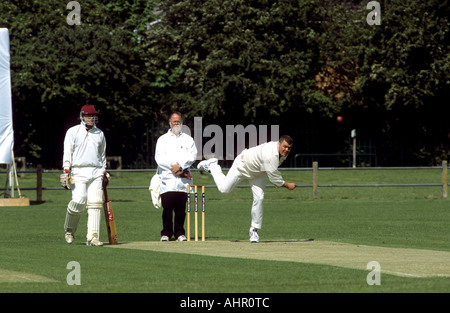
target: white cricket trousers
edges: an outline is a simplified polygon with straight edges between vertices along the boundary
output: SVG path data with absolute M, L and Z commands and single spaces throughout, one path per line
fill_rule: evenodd
M 266 183 L 266 175 L 255 177 L 251 176 L 242 165 L 241 155 L 238 155 L 235 160 L 227 175 L 224 175 L 220 166 L 216 163 L 210 164 L 209 168 L 218 189 L 222 193 L 229 193 L 235 188 L 238 183 L 245 179 L 248 179 L 253 195 L 253 201 L 251 211 L 251 217 L 252 219 L 251 226 L 261 230 L 262 226 L 264 205 L 264 194 Z
M 69 203 L 67 209 L 66 219 L 64 227 L 66 232 L 70 232 L 75 233 L 82 212 L 87 208 L 88 217 L 87 218 L 87 239 L 91 240 L 93 236 L 99 238 L 100 232 L 100 222 L 104 199 L 103 198 L 102 179 L 104 174 L 104 168 L 87 167 L 83 168 L 72 168 L 72 176 L 74 183 L 72 186 L 72 199 Z

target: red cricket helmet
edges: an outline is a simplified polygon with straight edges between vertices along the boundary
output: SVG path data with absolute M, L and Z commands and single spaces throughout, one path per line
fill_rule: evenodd
M 81 109 L 80 113 L 80 117 L 81 123 L 89 129 L 96 125 L 98 122 L 97 112 L 94 106 L 92 105 L 84 105 Z M 92 118 L 88 118 L 86 121 L 84 117 L 86 115 L 94 115 L 94 117 Z
M 88 114 L 97 114 L 97 112 L 94 106 L 92 105 L 85 105 L 81 108 L 81 112 L 79 112 L 83 115 Z

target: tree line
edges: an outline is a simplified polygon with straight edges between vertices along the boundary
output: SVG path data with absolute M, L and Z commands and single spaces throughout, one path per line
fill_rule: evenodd
M 185 113 L 188 122 L 198 115 L 215 124 L 279 124 L 281 131 L 292 134 L 296 141 L 294 152 L 336 153 L 347 149 L 350 130 L 357 129 L 357 133 L 372 139 L 379 155 L 378 165 L 433 165 L 448 157 L 450 128 L 447 121 L 450 78 L 449 27 L 450 6 L 447 0 L 404 1 L 396 0 L 380 0 L 380 25 L 368 25 L 366 19 L 371 10 L 366 8 L 368 1 L 355 0 L 337 1 L 289 0 L 189 0 L 79 1 L 79 25 L 66 22 L 70 12 L 66 3 L 57 0 L 21 1 L 2 0 L 0 4 L 0 27 L 9 27 L 11 44 L 11 72 L 14 116 L 15 154 L 25 156 L 33 163 L 41 163 L 48 167 L 60 167 L 63 137 L 66 130 L 77 122 L 80 107 L 86 103 L 94 104 L 100 113 L 100 125 L 108 138 L 108 155 L 130 154 L 133 160 L 145 157 L 140 146 L 150 136 L 154 138 L 167 127 L 167 118 L 172 109 Z M 338 115 L 345 117 L 343 123 L 335 123 Z M 393 155 L 404 155 L 401 160 Z

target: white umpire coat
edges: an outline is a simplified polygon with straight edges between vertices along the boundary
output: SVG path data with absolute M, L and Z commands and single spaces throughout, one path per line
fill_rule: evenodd
M 192 137 L 182 132 L 178 136 L 172 133 L 170 128 L 167 133 L 158 138 L 155 151 L 155 159 L 158 165 L 158 171 L 160 174 L 161 179 L 160 192 L 162 194 L 169 191 L 187 192 L 187 185 L 192 184 L 192 180 L 185 178 L 181 178 L 174 175 L 171 170 L 171 165 L 178 163 L 182 169 L 188 169 L 195 162 L 197 154 L 197 149 L 194 141 Z

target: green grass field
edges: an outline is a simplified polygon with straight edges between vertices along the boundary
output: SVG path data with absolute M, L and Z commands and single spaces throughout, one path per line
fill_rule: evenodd
M 63 227 L 67 204 L 71 197 L 70 191 L 59 190 L 43 191 L 43 203 L 36 203 L 35 191 L 26 190 L 21 193 L 31 199 L 30 207 L 0 207 L 0 293 L 90 292 L 143 293 L 344 293 L 450 292 L 450 277 L 405 277 L 381 273 L 381 285 L 369 286 L 366 281 L 369 271 L 321 264 L 196 255 L 190 254 L 188 249 L 197 243 L 186 243 L 186 253 L 177 253 L 131 249 L 115 249 L 106 246 L 101 248 L 85 246 L 86 219 L 83 214 L 73 245 L 65 244 Z M 319 188 L 318 198 L 313 200 L 311 187 L 304 187 L 291 191 L 273 188 L 266 188 L 264 224 L 259 233 L 262 241 L 281 241 L 314 238 L 315 242 L 326 241 L 393 248 L 408 248 L 445 251 L 450 252 L 450 199 L 441 199 L 441 187 L 353 187 Z M 214 188 L 206 188 L 206 241 L 247 241 L 250 222 L 251 193 L 248 188 L 236 188 L 231 194 L 223 195 Z M 159 241 L 161 226 L 161 212 L 153 207 L 148 189 L 110 189 L 109 194 L 114 209 L 120 242 Z M 319 171 L 319 184 L 439 183 L 441 179 L 440 169 L 421 169 L 417 170 L 377 170 Z M 152 172 L 126 173 L 119 178 L 115 172 L 110 186 L 148 186 Z M 309 171 L 283 171 L 284 179 L 301 184 L 311 184 L 313 174 Z M 68 285 L 66 279 L 71 270 L 67 265 L 71 260 L 80 263 L 81 285 Z M 44 173 L 43 187 L 56 187 L 59 183 L 58 174 Z M 35 187 L 36 175 L 29 174 L 19 182 L 22 188 Z M 210 176 L 194 173 L 195 183 L 209 185 L 214 184 Z M 105 227 L 102 221 L 102 241 L 107 242 Z M 5 174 L 0 174 L 0 179 L 5 180 Z M 32 275 L 45 278 L 41 281 Z M 240 245 L 245 250 L 247 242 Z

